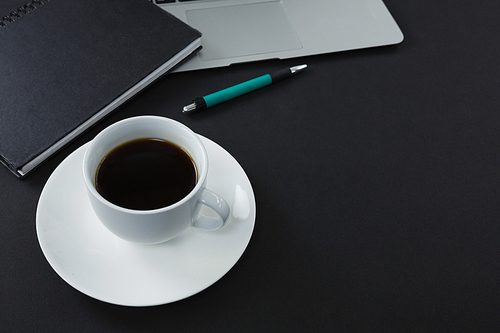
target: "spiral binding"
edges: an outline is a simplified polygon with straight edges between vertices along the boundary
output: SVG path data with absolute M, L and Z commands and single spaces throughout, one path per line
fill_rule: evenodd
M 8 25 L 20 19 L 25 15 L 30 13 L 32 11 L 38 9 L 36 8 L 43 5 L 46 3 L 52 1 L 50 0 L 31 0 L 33 1 L 27 3 L 16 10 L 14 10 L 8 14 L 0 18 L 0 28 L 6 27 Z

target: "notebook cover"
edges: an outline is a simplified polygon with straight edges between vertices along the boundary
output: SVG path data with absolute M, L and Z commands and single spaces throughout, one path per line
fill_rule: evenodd
M 43 5 L 32 2 L 37 9 L 27 8 L 28 13 L 19 12 L 22 17 L 15 17 L 13 22 L 6 21 L 0 29 L 0 40 L 2 44 L 0 56 L 0 161 L 16 175 L 21 176 L 17 170 L 53 145 L 131 88 L 163 64 L 200 38 L 200 33 L 150 2 L 143 0 L 84 0 L 76 1 L 54 0 L 42 0 Z M 2 17 L 10 13 L 0 13 Z

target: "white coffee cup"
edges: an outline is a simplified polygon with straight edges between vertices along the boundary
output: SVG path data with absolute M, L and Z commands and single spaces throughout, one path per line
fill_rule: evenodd
M 191 227 L 212 231 L 221 228 L 227 221 L 230 209 L 225 200 L 220 196 L 205 188 L 208 171 L 208 157 L 205 147 L 200 139 L 194 132 L 184 125 L 178 122 L 167 118 L 155 116 L 139 116 L 120 121 L 106 128 L 93 139 L 86 150 L 83 161 L 83 175 L 91 205 L 95 213 L 104 226 L 115 235 L 128 241 L 145 244 L 156 244 L 172 239 Z M 153 210 L 136 210 L 120 207 L 106 200 L 96 189 L 95 182 L 96 172 L 102 160 L 111 150 L 124 143 L 141 138 L 157 138 L 171 142 L 184 149 L 191 157 L 197 166 L 198 174 L 198 180 L 193 190 L 181 200 L 171 205 Z M 217 213 L 218 217 L 201 216 L 200 209 L 202 205 L 208 206 Z

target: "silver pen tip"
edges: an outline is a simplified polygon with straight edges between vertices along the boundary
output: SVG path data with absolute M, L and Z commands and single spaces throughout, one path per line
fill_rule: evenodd
M 305 64 L 296 66 L 290 68 L 291 73 L 294 74 L 297 72 L 298 72 L 306 68 L 307 68 L 307 64 Z
M 196 103 L 191 103 L 193 104 L 190 104 L 184 107 L 183 108 L 182 112 L 184 113 L 188 113 L 192 112 L 196 110 Z

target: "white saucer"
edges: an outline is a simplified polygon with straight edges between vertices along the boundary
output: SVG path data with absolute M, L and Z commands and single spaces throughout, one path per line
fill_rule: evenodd
M 86 145 L 82 146 L 65 159 L 56 169 L 46 183 L 38 203 L 36 221 L 38 239 L 43 253 L 54 270 L 69 284 L 81 292 L 94 298 L 113 304 L 132 306 L 149 306 L 169 303 L 180 300 L 200 292 L 214 283 L 227 273 L 239 259 L 248 245 L 254 228 L 256 211 L 254 193 L 245 172 L 234 158 L 220 146 L 210 140 L 200 136 L 207 149 L 210 163 L 207 181 L 207 187 L 225 198 L 231 208 L 231 215 L 226 225 L 218 231 L 210 232 L 190 228 L 174 239 L 158 245 L 139 245 L 122 240 L 111 233 L 101 224 L 91 209 L 82 175 L 82 161 Z

